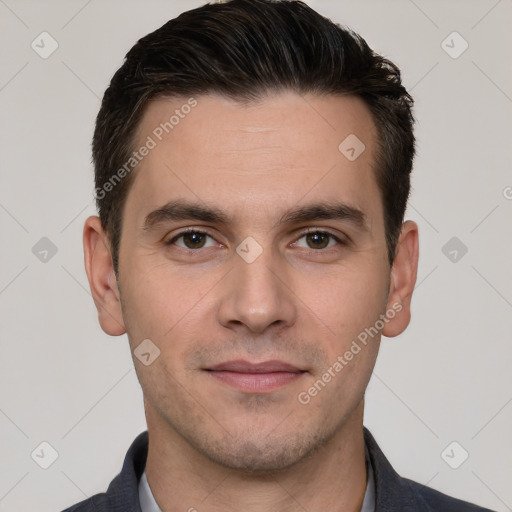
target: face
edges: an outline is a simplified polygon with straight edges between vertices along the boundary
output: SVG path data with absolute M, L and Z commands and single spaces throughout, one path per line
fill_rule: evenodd
M 369 110 L 358 97 L 304 96 L 290 92 L 271 95 L 258 103 L 243 105 L 216 95 L 197 96 L 193 108 L 183 108 L 188 99 L 161 99 L 150 103 L 139 126 L 137 149 L 152 139 L 155 144 L 139 164 L 125 204 L 119 258 L 119 291 L 109 304 L 110 316 L 117 316 L 115 300 L 120 298 L 117 329 L 104 319 L 102 324 L 107 333 L 120 334 L 126 329 L 133 354 L 145 339 L 148 365 L 133 357 L 144 395 L 149 430 L 156 427 L 180 438 L 199 453 L 224 466 L 258 471 L 290 467 L 334 437 L 362 408 L 363 395 L 375 363 L 382 330 L 403 331 L 403 278 L 395 279 L 387 259 L 382 203 L 374 172 L 376 130 Z M 179 118 L 166 133 L 161 126 L 178 110 Z

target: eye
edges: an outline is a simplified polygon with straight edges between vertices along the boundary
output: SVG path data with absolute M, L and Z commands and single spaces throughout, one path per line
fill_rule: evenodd
M 189 229 L 190 230 L 183 231 L 179 233 L 170 240 L 166 241 L 164 245 L 171 245 L 175 244 L 179 247 L 186 250 L 190 250 L 201 249 L 206 247 L 210 247 L 215 245 L 215 243 L 209 245 L 205 245 L 208 237 L 215 242 L 213 238 L 205 232 L 197 230 Z M 175 243 L 182 238 L 182 243 Z
M 175 245 L 185 250 L 196 250 L 205 248 L 215 246 L 216 242 L 213 237 L 206 232 L 194 229 L 189 229 L 180 232 L 171 239 L 164 242 L 166 246 Z M 346 245 L 340 238 L 329 232 L 318 230 L 311 230 L 302 234 L 297 241 L 291 245 L 301 247 L 315 251 L 329 249 L 337 245 Z M 298 242 L 304 238 L 306 245 L 302 245 Z M 212 241 L 207 246 L 207 239 Z
M 307 245 L 304 247 L 307 249 L 319 250 L 323 249 L 327 249 L 331 248 L 337 244 L 344 245 L 344 242 L 340 238 L 329 232 L 316 230 L 312 230 L 303 234 L 298 240 L 305 239 Z M 296 246 L 300 246 L 297 241 L 292 245 Z

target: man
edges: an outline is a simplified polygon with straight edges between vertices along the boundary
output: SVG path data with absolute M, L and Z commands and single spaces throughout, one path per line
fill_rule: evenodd
M 397 476 L 363 423 L 364 393 L 376 361 L 381 335 L 393 337 L 407 329 L 418 260 L 418 227 L 413 221 L 403 222 L 414 152 L 412 104 L 395 65 L 372 51 L 360 36 L 327 20 L 299 1 L 234 0 L 190 10 L 139 41 L 131 50 L 106 91 L 97 120 L 93 146 L 99 216 L 87 219 L 84 230 L 85 264 L 101 327 L 112 336 L 127 334 L 144 400 L 148 430 L 139 435 L 129 450 L 121 472 L 106 491 L 68 509 L 72 511 L 311 511 L 472 511 L 485 510 Z

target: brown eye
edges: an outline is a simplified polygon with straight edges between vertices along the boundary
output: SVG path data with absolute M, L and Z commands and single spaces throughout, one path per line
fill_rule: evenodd
M 164 244 L 168 245 L 172 245 L 176 243 L 177 246 L 186 249 L 194 250 L 195 249 L 201 249 L 208 246 L 205 245 L 208 238 L 213 238 L 205 232 L 194 230 L 188 230 L 180 233 L 173 238 L 169 241 Z M 181 244 L 176 242 L 181 239 L 182 240 Z
M 187 247 L 187 248 L 194 249 L 203 247 L 206 239 L 205 235 L 201 233 L 194 232 L 190 232 L 182 236 L 184 243 Z
M 343 241 L 331 233 L 317 230 L 318 231 L 310 231 L 303 234 L 298 240 L 305 240 L 307 244 L 301 244 L 297 240 L 294 245 L 308 249 L 318 250 L 327 249 L 335 246 L 336 245 L 343 245 Z
M 329 234 L 317 232 L 309 233 L 306 235 L 306 239 L 309 246 L 314 249 L 322 249 L 328 246 L 330 236 Z

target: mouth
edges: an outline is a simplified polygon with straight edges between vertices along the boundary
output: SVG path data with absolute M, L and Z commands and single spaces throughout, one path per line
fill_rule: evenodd
M 222 382 L 243 392 L 252 393 L 264 393 L 273 391 L 299 379 L 307 372 L 288 363 L 276 360 L 254 363 L 242 360 L 234 360 L 219 364 L 210 368 L 205 369 L 213 378 Z

